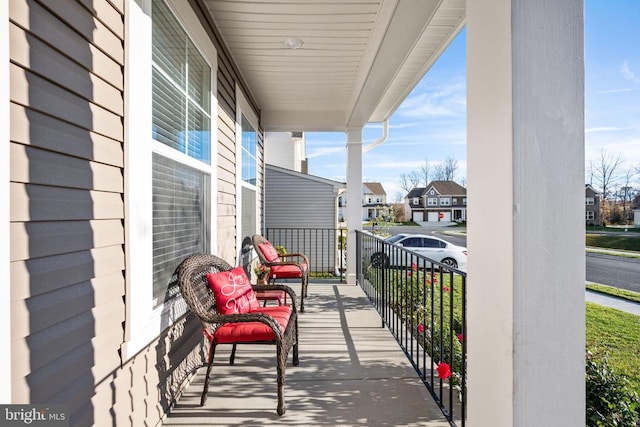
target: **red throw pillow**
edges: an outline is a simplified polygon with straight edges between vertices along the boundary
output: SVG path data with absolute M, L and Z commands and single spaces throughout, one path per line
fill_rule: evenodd
M 259 249 L 262 253 L 267 261 L 271 262 L 275 262 L 279 261 L 279 257 L 278 253 L 271 243 L 269 242 L 264 242 L 266 243 L 259 244 Z
M 220 314 L 234 314 L 238 313 L 243 314 L 259 308 L 259 303 L 253 290 L 251 284 L 242 267 L 238 266 L 231 270 L 217 273 L 207 273 L 206 276 L 210 287 L 215 297 L 217 308 Z

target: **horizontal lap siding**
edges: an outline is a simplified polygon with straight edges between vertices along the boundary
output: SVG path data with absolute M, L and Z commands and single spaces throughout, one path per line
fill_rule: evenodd
M 97 397 L 95 387 L 120 369 L 120 355 L 125 317 L 124 248 L 123 113 L 124 22 L 122 1 L 92 0 L 71 1 L 49 0 L 12 0 L 9 4 L 10 12 L 11 154 L 11 232 L 12 396 L 16 403 L 59 403 L 69 410 L 71 425 L 90 425 L 98 422 L 94 399 L 101 399 L 112 404 L 110 393 Z
M 237 230 L 236 215 L 236 195 L 237 191 L 236 184 L 236 128 L 235 82 L 225 57 L 219 54 L 218 59 L 219 66 L 217 74 L 218 120 L 218 192 L 217 196 L 218 210 L 218 243 L 217 254 L 232 264 L 235 264 L 236 250 L 234 243 Z

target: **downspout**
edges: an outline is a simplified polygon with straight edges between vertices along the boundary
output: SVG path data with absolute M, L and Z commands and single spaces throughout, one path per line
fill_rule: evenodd
M 363 154 L 367 152 L 381 144 L 385 142 L 388 136 L 388 119 L 386 119 L 383 123 L 383 133 L 381 137 L 375 141 L 371 143 L 365 147 L 363 147 L 362 152 Z

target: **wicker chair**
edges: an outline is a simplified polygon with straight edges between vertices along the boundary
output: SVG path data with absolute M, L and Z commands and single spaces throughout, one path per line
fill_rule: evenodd
M 306 255 L 299 253 L 295 253 L 277 254 L 271 243 L 259 234 L 255 234 L 252 238 L 253 245 L 259 257 L 261 263 L 269 268 L 269 281 L 274 284 L 276 279 L 290 278 L 301 279 L 301 289 L 300 312 L 304 312 L 304 300 L 307 295 L 309 261 Z
M 286 291 L 290 296 L 291 302 L 289 319 L 283 331 L 277 320 L 268 314 L 270 310 L 283 308 L 281 307 L 262 307 L 245 314 L 219 314 L 214 296 L 205 274 L 229 271 L 233 268 L 225 261 L 213 255 L 198 254 L 190 256 L 183 261 L 176 270 L 178 283 L 183 297 L 190 309 L 202 321 L 203 333 L 210 343 L 207 363 L 208 365 L 200 406 L 206 403 L 209 382 L 216 346 L 220 344 L 233 344 L 233 348 L 230 363 L 233 364 L 235 355 L 235 344 L 243 343 L 272 344 L 276 346 L 278 399 L 277 413 L 281 415 L 285 413 L 284 389 L 286 361 L 290 350 L 293 346 L 293 365 L 298 366 L 298 323 L 294 292 L 290 287 L 283 285 L 262 285 L 261 289 Z M 246 327 L 248 322 L 267 325 L 273 333 L 273 340 L 254 340 Z M 289 307 L 283 307 L 288 311 Z

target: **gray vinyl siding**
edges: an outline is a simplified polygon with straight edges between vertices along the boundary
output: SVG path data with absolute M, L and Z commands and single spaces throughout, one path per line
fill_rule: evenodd
M 126 288 L 145 284 L 125 284 L 124 178 L 124 0 L 13 0 L 9 1 L 10 54 L 10 174 L 11 316 L 12 400 L 16 403 L 62 404 L 70 418 L 70 426 L 107 425 L 156 425 L 180 394 L 183 387 L 205 357 L 199 322 L 189 314 L 179 319 L 133 357 L 124 360 L 121 350 L 125 344 Z M 237 72 L 207 20 L 200 15 L 219 53 L 217 131 L 217 161 L 218 253 L 231 263 L 235 258 L 236 209 L 235 150 L 235 87 L 239 80 Z
M 12 397 L 14 402 L 62 404 L 70 415 L 70 425 L 91 425 L 98 421 L 93 400 L 96 395 L 96 385 L 113 376 L 121 366 L 120 350 L 125 319 L 124 246 L 123 116 L 124 112 L 122 68 L 124 64 L 122 1 L 96 1 L 12 0 L 10 4 L 10 140 L 11 237 Z M 110 402 L 110 394 L 98 397 Z
M 340 183 L 333 183 L 328 180 L 316 178 L 292 171 L 288 171 L 267 164 L 265 175 L 265 235 L 275 245 L 284 245 L 288 252 L 301 252 L 308 256 L 310 263 L 310 272 L 333 272 L 337 262 L 335 240 L 336 232 L 328 232 L 337 228 L 337 196 Z M 306 231 L 299 230 L 288 231 L 281 229 L 309 229 Z
M 265 177 L 265 228 L 337 228 L 337 192 L 332 185 L 303 177 L 282 172 L 267 165 Z

